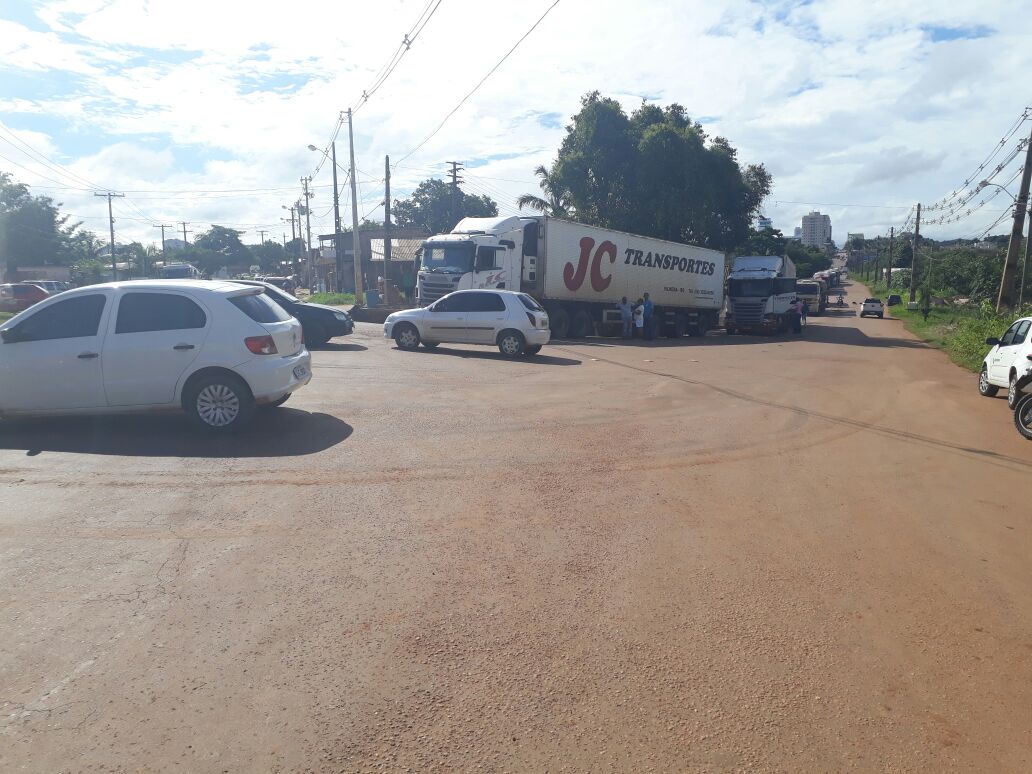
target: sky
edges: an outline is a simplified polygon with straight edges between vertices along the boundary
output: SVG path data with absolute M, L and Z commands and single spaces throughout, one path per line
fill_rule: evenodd
M 596 89 L 632 110 L 644 101 L 662 105 L 678 102 L 712 135 L 729 138 L 743 163 L 764 163 L 774 178 L 774 191 L 762 209 L 788 235 L 810 209 L 828 213 L 840 245 L 851 231 L 873 237 L 903 224 L 914 203 L 931 204 L 988 175 L 1032 129 L 1028 119 L 1000 146 L 1032 101 L 1032 27 L 1024 3 L 1008 0 L 872 0 L 755 1 L 562 0 L 435 134 L 434 130 L 551 6 L 555 0 L 378 0 L 312 0 L 296 6 L 263 0 L 7 0 L 0 7 L 0 169 L 63 204 L 63 209 L 102 235 L 107 232 L 107 200 L 96 191 L 125 192 L 113 201 L 117 240 L 159 243 L 158 224 L 188 223 L 190 238 L 216 223 L 243 230 L 246 243 L 291 236 L 288 209 L 301 195 L 301 177 L 312 175 L 312 233 L 333 231 L 331 167 L 319 149 L 328 147 L 342 112 L 352 106 L 360 215 L 382 219 L 385 155 L 392 160 L 392 199 L 408 195 L 422 178 L 444 176 L 448 160 L 464 163 L 465 191 L 492 196 L 503 214 L 514 214 L 518 194 L 538 191 L 533 169 L 551 162 L 583 95 Z M 939 239 L 978 236 L 1007 210 L 1010 199 L 992 187 L 971 200 L 972 206 L 992 195 L 982 208 L 954 223 L 927 223 L 921 233 Z M 409 34 L 410 44 L 383 83 L 365 100 L 361 99 Z M 1016 194 L 1020 152 L 994 179 Z M 347 167 L 347 127 L 336 136 L 338 164 Z M 341 173 L 343 221 L 350 221 L 350 195 Z M 996 150 L 985 171 L 978 166 Z

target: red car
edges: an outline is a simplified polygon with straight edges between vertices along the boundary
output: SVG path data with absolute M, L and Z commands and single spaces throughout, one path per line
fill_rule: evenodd
M 0 285 L 0 311 L 9 312 L 20 312 L 45 299 L 50 295 L 46 290 L 34 284 L 28 283 L 14 283 L 10 284 Z

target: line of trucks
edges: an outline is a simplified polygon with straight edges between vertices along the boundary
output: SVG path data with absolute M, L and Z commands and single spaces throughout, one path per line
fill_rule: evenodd
M 671 337 L 699 336 L 720 325 L 723 311 L 727 333 L 776 332 L 786 330 L 789 306 L 796 297 L 803 299 L 812 313 L 819 314 L 827 306 L 828 288 L 839 281 L 837 272 L 824 272 L 810 280 L 797 280 L 795 266 L 787 256 L 744 256 L 735 258 L 728 273 L 723 252 L 646 237 L 545 216 L 512 216 L 488 218 L 463 218 L 450 233 L 431 236 L 421 244 L 417 277 L 417 303 L 423 307 L 456 290 L 482 288 L 521 291 L 534 297 L 548 312 L 553 338 L 619 335 L 623 327 L 617 305 L 624 296 L 633 303 L 648 293 L 654 305 L 652 320 L 655 334 Z

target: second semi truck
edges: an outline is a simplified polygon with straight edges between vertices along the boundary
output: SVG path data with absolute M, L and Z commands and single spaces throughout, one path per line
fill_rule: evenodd
M 423 307 L 452 291 L 473 288 L 494 288 L 525 292 L 537 299 L 548 312 L 553 338 L 584 337 L 596 332 L 617 334 L 621 326 L 617 305 L 624 295 L 633 303 L 648 293 L 654 304 L 653 321 L 658 333 L 670 336 L 700 335 L 717 326 L 723 302 L 724 256 L 722 252 L 585 225 L 546 216 L 513 217 L 465 218 L 450 233 L 433 236 L 423 242 L 417 284 L 418 303 Z

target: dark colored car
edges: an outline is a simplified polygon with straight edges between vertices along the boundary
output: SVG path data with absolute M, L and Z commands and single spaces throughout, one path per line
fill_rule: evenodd
M 257 281 L 259 281 L 274 285 L 288 294 L 293 294 L 296 289 L 296 286 L 293 280 L 289 277 L 279 277 L 268 276 L 264 277 L 256 277 Z
M 901 296 L 897 294 L 893 294 L 888 296 L 886 306 L 892 306 L 897 305 L 902 303 Z
M 326 344 L 331 338 L 352 334 L 354 327 L 353 319 L 346 311 L 323 305 L 302 301 L 271 283 L 253 280 L 234 280 L 239 283 L 264 287 L 266 295 L 301 323 L 306 346 L 310 349 Z
M 0 311 L 9 312 L 20 312 L 47 298 L 50 294 L 40 286 L 30 283 L 13 283 L 11 284 L 0 285 Z

